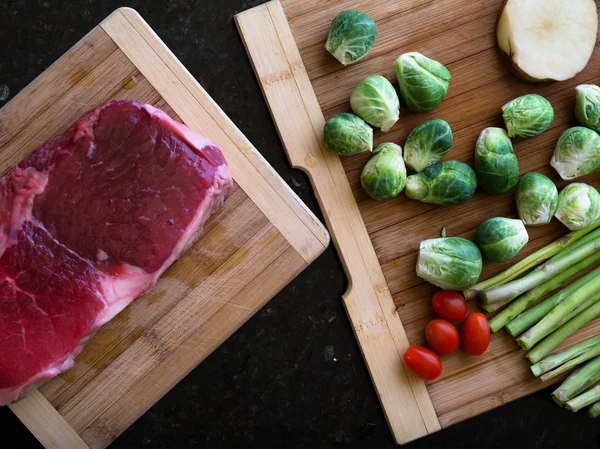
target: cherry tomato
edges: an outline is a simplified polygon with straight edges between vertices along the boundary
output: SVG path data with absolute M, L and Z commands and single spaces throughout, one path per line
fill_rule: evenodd
M 440 355 L 447 355 L 453 353 L 458 349 L 460 340 L 458 331 L 455 326 L 446 320 L 438 319 L 434 319 L 427 324 L 425 332 L 428 344 L 433 351 Z
M 488 348 L 490 340 L 490 327 L 487 318 L 481 313 L 471 313 L 466 318 L 462 325 L 461 334 L 461 338 L 463 346 L 468 354 L 478 356 L 484 353 Z
M 451 321 L 458 321 L 465 317 L 467 310 L 467 305 L 465 300 L 459 292 L 442 290 L 437 292 L 433 295 L 432 302 L 433 310 L 437 315 L 446 320 Z
M 429 349 L 421 346 L 416 346 L 412 345 L 407 349 L 403 356 L 404 363 L 415 375 L 424 380 L 433 380 L 440 376 L 442 369 L 442 362 L 438 355 Z

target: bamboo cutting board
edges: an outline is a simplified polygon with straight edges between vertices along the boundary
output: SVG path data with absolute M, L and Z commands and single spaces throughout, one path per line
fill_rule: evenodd
M 499 108 L 508 101 L 526 93 L 539 93 L 552 101 L 556 117 L 550 128 L 540 136 L 514 143 L 522 174 L 535 170 L 550 176 L 560 188 L 565 185 L 548 164 L 557 138 L 566 128 L 573 125 L 574 86 L 583 83 L 600 83 L 600 53 L 595 52 L 587 68 L 573 80 L 544 86 L 526 85 L 514 78 L 503 64 L 495 47 L 495 22 L 502 0 L 380 0 L 376 2 L 364 0 L 275 0 L 237 15 L 236 22 L 292 165 L 308 172 L 349 279 L 349 286 L 343 300 L 395 440 L 402 444 L 531 393 L 547 385 L 532 376 L 522 351 L 505 332 L 494 335 L 486 355 L 472 358 L 462 351 L 443 359 L 444 373 L 436 381 L 424 383 L 405 370 L 400 357 L 409 344 L 424 344 L 424 326 L 434 316 L 429 302 L 434 289 L 414 274 L 420 240 L 438 237 L 443 226 L 447 227 L 448 235 L 472 238 L 477 225 L 492 216 L 516 216 L 513 192 L 495 197 L 478 192 L 472 200 L 462 205 L 443 208 L 408 200 L 403 194 L 391 201 L 378 202 L 369 198 L 360 186 L 360 172 L 370 155 L 358 155 L 341 160 L 322 146 L 322 130 L 326 119 L 337 113 L 350 110 L 349 97 L 359 80 L 376 72 L 396 83 L 393 63 L 400 54 L 416 50 L 446 65 L 453 75 L 447 98 L 430 114 L 413 114 L 402 106 L 400 121 L 387 133 L 375 132 L 375 145 L 387 141 L 403 144 L 413 127 L 436 116 L 449 122 L 453 130 L 454 146 L 444 159 L 457 159 L 471 164 L 476 139 L 483 127 L 503 126 Z M 345 68 L 323 49 L 331 22 L 341 10 L 358 9 L 368 14 L 377 22 L 378 38 L 367 58 Z M 518 257 L 525 256 L 567 232 L 556 220 L 544 227 L 529 228 L 530 242 Z M 565 347 L 600 332 L 598 318 L 565 342 Z M 485 265 L 482 280 L 506 268 L 511 262 Z M 598 173 L 580 179 L 600 188 Z
M 87 111 L 113 99 L 130 99 L 155 105 L 215 142 L 224 152 L 235 181 L 234 193 L 207 223 L 202 235 L 192 248 L 167 270 L 153 289 L 133 303 L 95 334 L 76 361 L 73 369 L 43 385 L 26 399 L 9 406 L 46 448 L 103 449 L 207 356 L 327 247 L 329 238 L 325 229 L 134 10 L 122 7 L 113 13 L 0 110 L 0 167 L 3 174 L 43 142 L 64 131 Z

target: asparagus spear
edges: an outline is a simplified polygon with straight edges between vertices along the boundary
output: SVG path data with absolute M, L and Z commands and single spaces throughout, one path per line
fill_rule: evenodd
M 578 395 L 580 393 L 600 381 L 600 380 L 596 380 L 600 375 L 600 356 L 597 356 L 582 367 L 570 375 L 552 394 L 554 397 L 556 402 L 562 405 Z
M 529 310 L 521 314 L 506 325 L 506 328 L 509 334 L 516 337 L 537 323 L 549 313 L 560 303 L 578 289 L 595 278 L 597 274 L 596 270 L 593 270 L 560 291 Z M 593 256 L 600 253 L 599 251 Z
M 569 371 L 573 368 L 597 356 L 600 356 L 600 345 L 599 345 L 583 353 L 571 360 L 565 363 L 559 367 L 541 376 L 541 380 L 545 382 L 559 375 Z
M 566 323 L 545 338 L 527 353 L 526 357 L 530 360 L 531 363 L 537 363 L 553 349 L 561 343 L 567 338 L 597 316 L 600 315 L 600 301 L 596 301 L 592 306 L 587 309 L 582 311 Z M 595 294 L 596 299 L 600 299 L 600 291 Z
M 539 299 L 556 288 L 566 280 L 570 278 L 600 259 L 600 251 L 598 251 L 575 264 L 566 270 L 522 295 L 516 300 L 512 304 L 490 320 L 491 331 L 496 332 L 514 320 L 522 319 L 520 314 Z M 513 325 L 521 330 L 515 333 L 508 331 L 514 336 L 518 335 L 536 323 L 552 309 L 556 304 L 544 311 L 541 315 L 537 315 L 534 322 L 523 319 L 523 323 L 521 326 Z M 560 300 L 564 299 L 568 294 L 560 298 Z
M 484 301 L 488 304 L 502 301 L 514 298 L 537 286 L 547 280 L 567 269 L 595 252 L 600 244 L 600 230 L 595 230 L 590 235 L 591 238 L 584 244 L 564 255 L 558 254 L 548 261 L 540 265 L 525 276 L 511 282 L 484 290 L 480 294 Z
M 572 399 L 566 404 L 566 408 L 574 412 L 576 412 L 589 405 L 593 404 L 598 401 L 600 401 L 600 384 L 598 384 L 586 392 Z
M 581 306 L 591 299 L 595 300 L 600 298 L 597 293 L 600 289 L 600 266 L 590 273 L 594 273 L 594 277 L 589 282 L 585 283 L 572 293 L 549 312 L 542 320 L 519 337 L 517 341 L 523 349 L 529 349 L 553 331 L 561 326 L 567 317 L 573 317 L 582 310 Z M 588 306 L 592 303 L 588 303 Z
M 476 284 L 463 292 L 464 296 L 467 300 L 475 298 L 481 291 L 504 284 L 514 279 L 542 262 L 547 260 L 584 237 L 596 228 L 600 226 L 600 219 L 580 230 L 571 232 L 561 237 L 550 244 L 533 253 L 520 261 L 503 272 L 491 278 Z
M 600 401 L 592 405 L 589 410 L 589 413 L 592 418 L 596 418 L 596 417 L 600 416 Z
M 550 371 L 562 366 L 562 365 L 596 347 L 600 348 L 600 334 L 560 352 L 553 354 L 532 366 L 531 369 L 535 376 L 539 376 Z

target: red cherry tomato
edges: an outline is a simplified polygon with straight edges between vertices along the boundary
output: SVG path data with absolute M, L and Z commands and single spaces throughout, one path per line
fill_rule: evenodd
M 458 321 L 465 317 L 467 310 L 467 305 L 465 300 L 459 292 L 442 290 L 437 292 L 433 295 L 432 302 L 433 310 L 437 315 L 446 320 L 451 321 Z
M 471 355 L 478 356 L 484 353 L 488 348 L 490 340 L 490 327 L 487 318 L 481 313 L 471 313 L 466 318 L 462 325 L 461 334 L 461 338 L 463 346 L 467 353 Z
M 446 320 L 438 319 L 434 319 L 428 323 L 425 331 L 428 344 L 433 351 L 440 355 L 447 355 L 453 353 L 458 349 L 460 340 L 458 331 L 455 326 Z
M 440 376 L 442 369 L 442 362 L 439 356 L 429 349 L 421 346 L 409 346 L 403 356 L 404 363 L 415 375 L 424 380 L 433 380 Z

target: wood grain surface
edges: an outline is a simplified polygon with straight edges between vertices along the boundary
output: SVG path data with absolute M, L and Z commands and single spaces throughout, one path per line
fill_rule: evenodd
M 565 184 L 549 165 L 556 141 L 565 129 L 575 124 L 573 110 L 576 85 L 583 83 L 599 84 L 600 53 L 595 51 L 586 69 L 575 78 L 564 82 L 539 86 L 522 83 L 503 65 L 495 45 L 495 22 L 502 0 L 429 0 L 381 1 L 349 0 L 326 2 L 319 0 L 282 0 L 272 2 L 239 15 L 237 23 L 291 162 L 311 174 L 319 170 L 321 165 L 308 166 L 303 159 L 307 152 L 318 152 L 322 147 L 320 124 L 337 112 L 350 111 L 349 96 L 356 84 L 366 76 L 377 72 L 396 84 L 393 62 L 404 52 L 418 51 L 445 64 L 453 75 L 448 94 L 439 107 L 429 114 L 414 114 L 402 106 L 399 122 L 387 133 L 375 132 L 375 145 L 388 141 L 403 145 L 409 133 L 416 125 L 435 117 L 448 121 L 453 130 L 454 146 L 444 159 L 456 159 L 472 165 L 475 141 L 483 128 L 502 125 L 501 106 L 519 95 L 538 92 L 554 105 L 555 118 L 549 129 L 538 137 L 513 142 L 522 174 L 534 170 L 550 176 L 561 189 Z M 449 235 L 472 238 L 478 224 L 493 216 L 517 217 L 513 192 L 492 196 L 479 191 L 472 200 L 460 206 L 440 207 L 408 200 L 403 194 L 393 200 L 380 202 L 370 199 L 360 186 L 360 171 L 370 156 L 365 154 L 341 159 L 345 179 L 332 188 L 312 175 L 312 181 L 351 282 L 351 293 L 365 277 L 355 276 L 348 267 L 350 256 L 334 223 L 340 217 L 324 200 L 349 187 L 357 207 L 347 207 L 346 212 L 357 210 L 367 232 L 396 309 L 402 330 L 391 338 L 406 339 L 412 344 L 424 344 L 424 326 L 434 316 L 429 301 L 434 288 L 416 276 L 415 271 L 419 241 L 437 236 L 445 225 Z M 481 357 L 471 357 L 462 352 L 444 358 L 444 375 L 425 386 L 442 428 L 541 389 L 546 385 L 532 376 L 522 352 L 512 338 L 502 332 L 493 336 L 489 351 Z M 410 393 L 422 405 L 426 402 L 402 376 L 378 380 L 391 354 L 380 347 L 366 346 L 357 332 L 358 340 L 397 442 L 402 443 L 423 435 L 423 425 L 406 430 L 410 417 L 394 415 L 422 413 L 421 407 L 405 407 L 413 402 Z M 378 36 L 372 51 L 361 62 L 345 67 L 324 50 L 330 23 L 340 11 L 358 9 L 369 14 L 377 23 Z M 530 242 L 518 256 L 523 257 L 565 233 L 566 229 L 555 220 L 550 225 L 529 228 Z M 292 121 L 280 113 L 297 91 L 312 122 Z M 598 318 L 566 341 L 562 348 L 600 332 L 600 322 Z M 296 44 L 294 49 L 274 17 L 278 8 L 282 9 Z M 307 148 L 294 144 L 293 140 L 302 133 L 301 127 L 312 133 L 316 143 Z M 482 279 L 501 271 L 514 262 L 485 263 Z M 251 29 L 274 26 L 279 41 L 257 43 L 263 31 Z M 353 324 L 364 319 L 364 310 L 347 309 Z M 577 180 L 600 187 L 598 172 Z M 285 53 L 291 72 L 281 72 L 280 51 Z M 251 13 L 258 24 L 246 19 L 246 30 L 238 25 L 244 15 Z M 408 398 L 389 397 L 389 389 L 406 393 Z M 333 174 L 338 168 L 327 159 L 327 170 Z M 337 227 L 346 227 L 353 218 L 346 216 Z M 364 270 L 373 271 L 371 261 L 363 262 Z M 311 100 L 315 98 L 320 111 L 315 112 Z M 261 21 L 265 10 L 272 18 Z M 281 90 L 274 95 L 275 83 Z M 396 331 L 389 327 L 380 333 Z M 401 387 L 389 383 L 405 382 Z M 323 159 L 337 158 L 326 154 Z M 289 88 L 280 81 L 285 78 Z
M 223 150 L 235 180 L 235 190 L 218 212 L 210 218 L 197 242 L 165 272 L 153 289 L 134 302 L 96 333 L 76 360 L 74 368 L 44 384 L 29 397 L 10 407 L 47 448 L 104 448 L 209 354 L 326 248 L 330 239 L 325 229 L 179 62 L 135 11 L 123 7 L 112 14 L 20 93 L 0 111 L 0 170 L 2 174 L 42 143 L 65 130 L 87 111 L 114 99 L 129 99 L 152 104 L 212 140 Z

